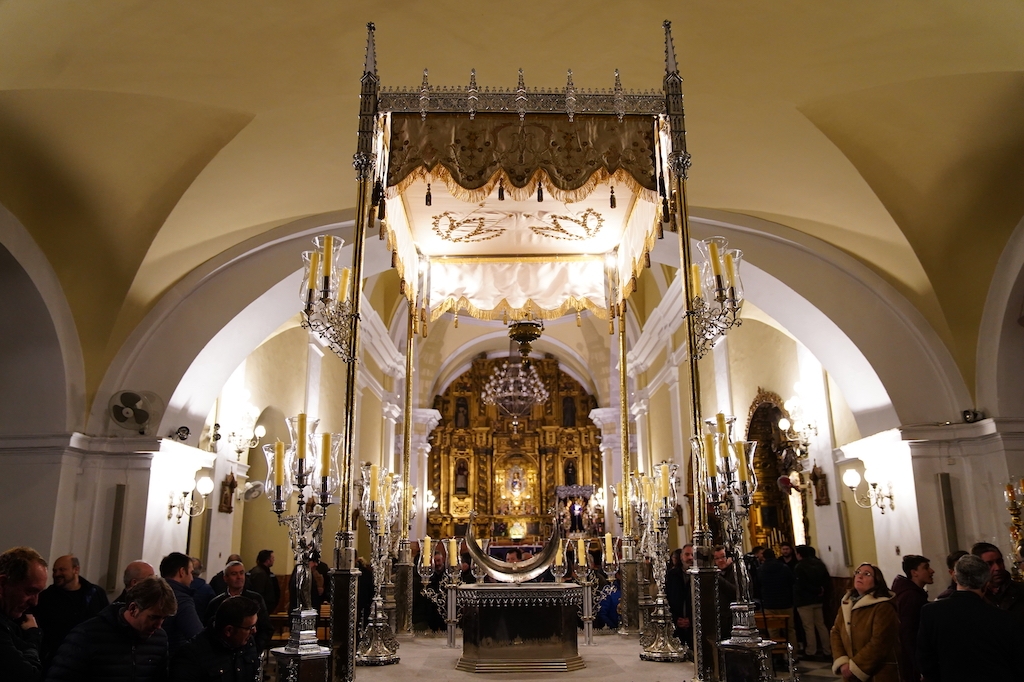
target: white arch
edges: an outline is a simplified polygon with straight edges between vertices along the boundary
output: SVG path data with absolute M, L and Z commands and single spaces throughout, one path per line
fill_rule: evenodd
M 949 351 L 921 314 L 899 292 L 861 262 L 823 241 L 767 220 L 703 208 L 695 211 L 691 221 L 692 238 L 701 239 L 719 234 L 744 251 L 745 295 L 749 300 L 777 320 L 817 357 L 839 385 L 864 436 L 902 425 L 959 420 L 961 410 L 971 407 L 970 395 Z M 678 243 L 668 239 L 658 244 L 653 258 L 678 268 Z
M 156 435 L 166 435 L 179 426 L 188 426 L 196 439 L 218 393 L 234 369 L 270 334 L 300 309 L 299 291 L 300 253 L 310 247 L 309 238 L 328 231 L 343 237 L 347 245 L 341 259 L 350 259 L 351 211 L 306 218 L 279 227 L 245 241 L 196 268 L 164 295 L 122 346 L 103 379 L 88 419 L 89 434 L 105 434 L 109 428 L 105 410 L 106 397 L 118 389 L 129 387 L 154 392 L 168 402 Z M 371 251 L 387 251 L 374 240 L 367 240 L 367 270 L 391 264 L 389 259 Z
M 459 376 L 471 368 L 472 359 L 484 351 L 490 356 L 496 354 L 505 355 L 508 347 L 508 332 L 502 329 L 479 336 L 455 349 L 442 364 L 432 383 L 430 396 L 441 394 Z M 579 353 L 558 339 L 543 336 L 533 343 L 535 357 L 540 353 L 550 353 L 558 358 L 560 368 L 579 383 L 592 395 L 597 396 L 596 386 L 584 360 Z
M 1024 327 L 1019 324 L 1024 296 L 1024 218 L 1015 228 L 998 260 L 988 292 L 979 329 L 979 337 L 976 362 L 976 392 L 978 409 L 993 417 L 1024 417 L 1024 331 Z
M 73 432 L 81 429 L 85 418 L 85 373 L 84 360 L 76 325 L 59 279 L 46 257 L 27 230 L 9 210 L 0 204 L 0 242 L 25 273 L 24 281 L 9 280 L 8 285 L 19 289 L 4 291 L 5 306 L 25 305 L 35 309 L 21 309 L 18 315 L 25 315 L 19 334 L 31 334 L 35 361 L 25 366 L 21 358 L 15 374 L 4 372 L 8 379 L 0 404 L 4 405 L 2 426 L 16 429 L 19 434 Z M 26 376 L 26 381 L 15 380 L 15 376 Z M 14 278 L 18 273 L 8 272 L 6 276 Z M 7 392 L 17 392 L 8 401 Z M 39 297 L 37 301 L 29 301 L 35 294 Z

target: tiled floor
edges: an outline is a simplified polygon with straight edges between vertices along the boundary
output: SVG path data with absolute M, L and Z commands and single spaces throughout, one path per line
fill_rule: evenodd
M 579 651 L 587 667 L 579 671 L 554 674 L 476 674 L 454 670 L 461 651 L 461 640 L 457 649 L 447 649 L 444 637 L 419 637 L 401 640 L 400 664 L 383 667 L 361 667 L 357 669 L 356 679 L 373 681 L 400 680 L 407 682 L 483 682 L 489 680 L 504 682 L 518 682 L 522 680 L 555 680 L 559 681 L 584 680 L 591 682 L 675 682 L 693 679 L 693 663 L 657 663 L 641 661 L 639 657 L 640 648 L 636 638 L 626 638 L 610 634 L 595 634 L 595 645 L 591 647 L 582 646 L 582 637 Z M 828 663 L 802 662 L 798 664 L 799 676 L 806 682 L 838 679 L 830 670 Z

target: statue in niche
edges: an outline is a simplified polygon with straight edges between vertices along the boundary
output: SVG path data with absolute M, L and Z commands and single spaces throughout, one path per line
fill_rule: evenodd
M 562 401 L 562 427 L 576 427 L 576 408 L 575 399 L 570 396 L 565 396 Z
M 458 495 L 468 495 L 468 462 L 464 459 L 459 459 L 456 464 L 455 481 L 455 493 Z
M 581 498 L 577 497 L 570 502 L 570 533 L 579 532 L 584 532 L 583 513 L 583 507 Z
M 456 428 L 464 429 L 469 427 L 469 417 L 468 402 L 465 397 L 458 397 L 456 401 L 455 424 Z
M 570 486 L 577 484 L 576 466 L 573 460 L 569 460 L 565 462 L 564 473 L 565 485 Z

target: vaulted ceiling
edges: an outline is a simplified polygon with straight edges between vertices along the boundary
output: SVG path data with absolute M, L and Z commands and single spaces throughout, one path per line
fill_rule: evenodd
M 679 0 L 641 3 L 521 2 L 499 6 L 455 1 L 415 2 L 228 0 L 221 2 L 0 0 L 0 201 L 26 226 L 55 269 L 68 297 L 82 341 L 90 392 L 131 330 L 167 289 L 197 265 L 254 234 L 298 218 L 354 206 L 352 165 L 366 21 L 376 22 L 379 72 L 384 85 L 416 85 L 427 66 L 432 84 L 463 84 L 474 67 L 481 85 L 513 86 L 520 66 L 529 85 L 559 87 L 571 67 L 577 88 L 610 88 L 617 67 L 626 88 L 660 88 L 663 69 L 662 19 L 671 19 L 686 96 L 688 139 L 693 159 L 689 204 L 767 218 L 828 241 L 870 265 L 912 301 L 947 344 L 971 387 L 982 303 L 999 253 L 1024 212 L 1024 40 L 1024 4 L 1010 0 L 970 3 L 954 0 L 841 3 Z

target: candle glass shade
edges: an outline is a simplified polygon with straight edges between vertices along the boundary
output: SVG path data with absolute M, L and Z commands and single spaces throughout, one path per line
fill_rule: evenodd
M 316 448 L 314 435 L 318 427 L 319 419 L 307 419 L 305 439 L 306 446 L 305 450 L 306 454 L 303 466 L 304 475 L 307 483 L 318 482 L 319 476 L 319 463 L 317 455 L 320 448 Z M 298 416 L 286 418 L 287 425 L 292 442 L 291 450 L 295 452 L 290 459 L 288 471 L 292 477 L 298 478 L 299 466 L 298 449 Z
M 336 498 L 340 485 L 341 478 L 338 465 L 338 457 L 342 440 L 341 434 L 330 434 L 330 450 L 328 456 L 328 464 L 326 493 L 331 503 L 337 502 Z M 312 438 L 314 447 L 307 456 L 307 461 L 311 458 L 316 459 L 315 476 L 311 478 L 311 484 L 318 496 L 323 492 L 323 478 L 325 474 L 323 468 L 323 437 L 328 434 L 322 434 L 317 438 Z
M 262 449 L 267 462 L 267 474 L 265 484 L 266 496 L 272 500 L 275 499 L 276 494 L 275 479 L 275 444 L 265 444 Z M 293 491 L 294 485 L 294 480 L 290 474 L 292 470 L 291 461 L 295 454 L 293 446 L 284 447 L 284 467 L 285 473 L 281 493 L 281 499 L 287 499 Z
M 717 236 L 697 242 L 697 249 L 702 261 L 702 277 L 706 277 L 705 288 L 708 292 L 715 292 L 726 286 L 723 258 L 728 246 L 727 239 Z M 715 277 L 716 269 L 720 274 L 722 282 L 720 286 Z M 703 271 L 707 266 L 707 274 Z
M 734 432 L 736 421 L 736 417 L 731 415 L 725 415 L 726 429 L 725 434 L 730 442 L 733 442 L 734 438 Z M 717 417 L 704 419 L 705 429 L 705 433 L 718 433 Z
M 735 447 L 743 449 L 742 466 L 746 468 L 749 493 L 755 492 L 758 488 L 758 483 L 753 462 L 756 448 L 758 444 L 757 441 L 742 441 L 735 444 Z
M 337 301 L 338 298 L 342 268 L 339 261 L 342 248 L 344 241 L 336 236 L 332 240 L 333 244 L 331 256 L 331 274 L 328 281 L 327 298 L 332 301 Z M 315 298 L 318 300 L 322 298 L 324 285 L 324 247 L 327 235 L 319 235 L 312 240 L 315 246 L 315 250 L 320 253 L 319 262 L 319 271 L 316 279 L 317 285 Z M 304 252 L 303 259 L 306 266 L 305 272 L 306 278 L 303 293 L 303 299 L 305 302 L 305 289 L 308 285 L 309 277 L 309 259 Z
M 727 286 L 732 286 L 728 293 L 728 298 L 737 301 L 743 300 L 743 289 L 740 274 L 740 269 L 743 256 L 743 252 L 738 249 L 727 249 L 724 253 L 724 257 L 730 255 L 733 263 L 731 280 L 727 281 Z

